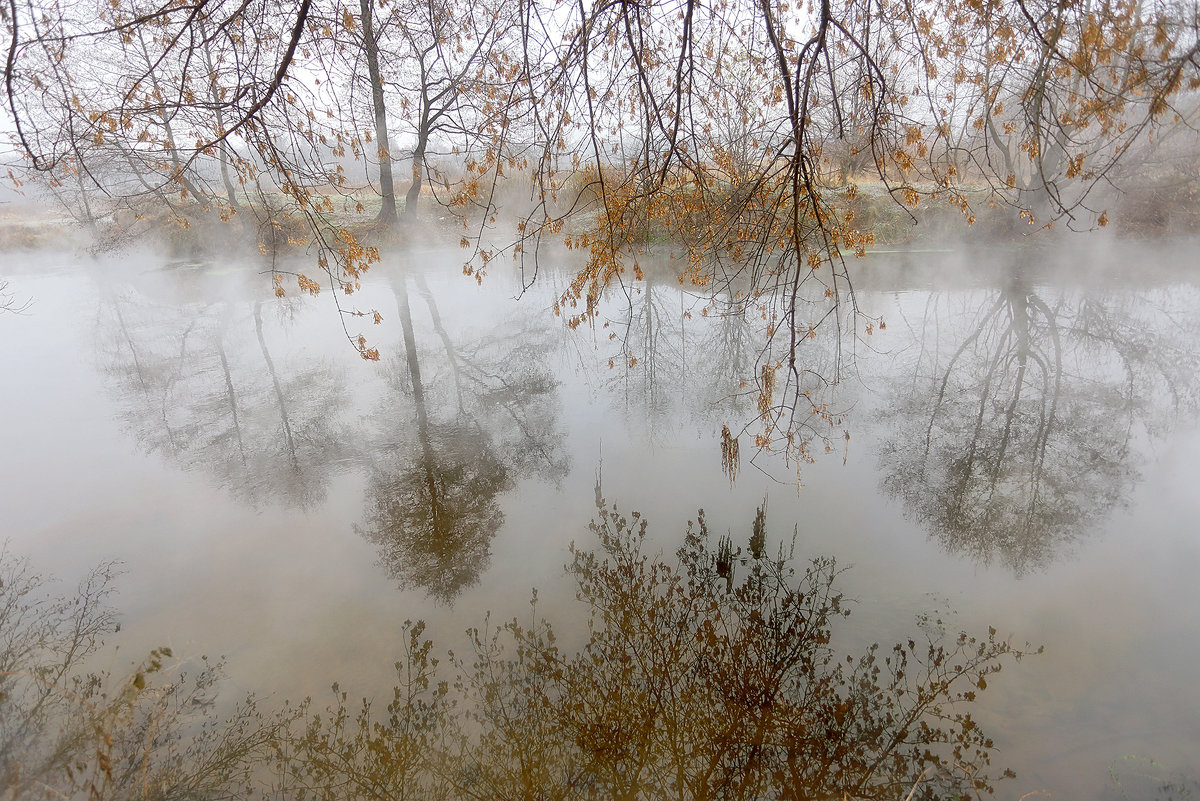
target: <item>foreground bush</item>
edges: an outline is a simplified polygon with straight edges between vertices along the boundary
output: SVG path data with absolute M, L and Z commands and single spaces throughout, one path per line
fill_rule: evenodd
M 169 649 L 158 649 L 125 678 L 83 671 L 85 661 L 117 627 L 106 604 L 114 569 L 107 565 L 87 578 L 74 598 L 55 598 L 26 564 L 0 552 L 0 797 L 16 799 L 55 797 L 187 799 L 241 797 L 284 799 L 573 799 L 959 798 L 989 792 L 996 777 L 988 767 L 993 746 L 966 709 L 1004 662 L 1024 655 L 989 631 L 986 637 L 946 636 L 939 621 L 923 619 L 915 636 L 887 651 L 874 646 L 857 655 L 840 654 L 832 643 L 834 625 L 848 614 L 833 559 L 816 559 L 796 570 L 789 548 L 768 552 L 765 515 L 760 508 L 745 552 L 723 537 L 713 549 L 703 512 L 672 560 L 648 551 L 645 521 L 635 512 L 628 519 L 598 499 L 594 549 L 572 549 L 571 572 L 589 620 L 579 648 L 560 647 L 550 623 L 535 610 L 531 620 L 470 631 L 471 654 L 439 660 L 421 622 L 407 624 L 405 646 L 390 704 L 354 703 L 336 684 L 333 703 L 319 710 L 311 700 L 267 714 L 250 698 L 227 720 L 210 713 L 219 666 L 189 672 L 172 665 Z

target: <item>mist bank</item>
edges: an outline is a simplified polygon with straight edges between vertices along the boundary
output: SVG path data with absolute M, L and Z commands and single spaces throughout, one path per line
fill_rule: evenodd
M 986 203 L 987 187 L 963 188 L 967 196 L 977 192 L 981 201 L 970 215 L 933 188 L 914 205 L 905 204 L 886 184 L 875 179 L 826 188 L 828 204 L 863 238 L 862 253 L 1028 246 L 1049 251 L 1069 238 L 1073 246 L 1098 247 L 1088 241 L 1183 239 L 1200 232 L 1200 180 L 1182 171 L 1148 178 L 1108 193 L 1104 225 L 1074 232 L 1068 223 L 1030 221 L 1016 207 Z M 263 204 L 246 204 L 235 211 L 195 202 L 177 203 L 168 211 L 149 199 L 85 221 L 61 196 L 44 193 L 34 185 L 22 191 L 8 190 L 0 200 L 0 252 L 26 252 L 42 249 L 102 253 L 151 248 L 172 259 L 263 256 L 271 260 L 319 252 L 322 242 L 310 218 Z M 443 202 L 428 188 L 422 211 L 403 225 L 379 223 L 380 199 L 369 184 L 327 188 L 333 208 L 318 221 L 317 229 L 335 237 L 339 230 L 363 245 L 390 250 L 464 244 L 464 263 L 477 260 L 481 250 L 513 256 L 513 261 L 526 262 L 535 259 L 523 250 L 525 219 L 534 206 L 529 175 L 496 178 L 492 192 L 499 203 L 488 216 Z M 690 242 L 666 226 L 647 218 L 622 233 L 617 252 L 631 266 L 639 256 L 686 257 Z M 581 235 L 603 235 L 601 199 L 589 188 L 572 201 L 559 204 L 565 216 L 558 234 L 539 240 L 539 251 L 563 256 L 563 243 Z

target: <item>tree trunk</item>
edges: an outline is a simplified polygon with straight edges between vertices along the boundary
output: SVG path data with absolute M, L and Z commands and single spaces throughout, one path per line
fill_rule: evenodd
M 413 153 L 412 174 L 412 181 L 406 193 L 404 215 L 405 222 L 410 225 L 416 223 L 420 194 L 423 183 L 425 144 L 425 136 L 423 131 L 419 136 L 417 146 Z
M 397 215 L 391 159 L 391 151 L 388 132 L 382 82 L 379 69 L 378 48 L 373 28 L 372 6 L 373 0 L 360 0 L 364 47 L 372 90 L 372 96 L 375 119 L 375 132 L 378 148 L 380 192 L 382 203 L 378 218 L 381 223 L 394 224 L 397 220 Z
M 236 192 L 230 174 L 228 142 L 224 137 L 226 133 L 225 124 L 218 84 L 218 77 L 208 40 L 208 34 L 202 17 L 200 23 L 201 34 L 204 38 L 202 47 L 205 60 L 205 65 L 209 75 L 209 88 L 210 98 L 215 112 L 216 132 L 221 138 L 218 144 L 218 154 L 221 179 L 226 192 L 226 199 L 234 213 L 240 213 L 241 209 L 236 196 Z M 243 219 L 243 227 L 247 224 Z

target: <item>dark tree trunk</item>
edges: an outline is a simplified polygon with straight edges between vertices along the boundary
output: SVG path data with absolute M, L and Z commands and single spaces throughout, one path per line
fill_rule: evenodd
M 406 193 L 404 215 L 405 223 L 410 225 L 416 222 L 421 189 L 423 184 L 425 145 L 425 135 L 423 130 L 419 135 L 417 146 L 413 153 L 412 174 L 412 181 Z
M 372 96 L 375 119 L 375 132 L 378 148 L 379 176 L 382 204 L 378 218 L 380 222 L 391 224 L 397 222 L 397 215 L 391 159 L 391 151 L 388 132 L 382 82 L 379 69 L 377 41 L 373 29 L 373 0 L 360 0 L 364 47 L 372 90 Z

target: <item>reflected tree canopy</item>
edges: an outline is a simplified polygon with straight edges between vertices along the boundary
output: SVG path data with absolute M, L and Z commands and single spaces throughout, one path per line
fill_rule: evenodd
M 416 337 L 407 276 L 391 277 L 404 337 L 404 360 L 390 365 L 389 393 L 376 416 L 382 427 L 379 449 L 367 482 L 367 509 L 358 532 L 379 548 L 381 561 L 402 586 L 423 588 L 439 601 L 451 602 L 463 588 L 474 583 L 490 561 L 490 543 L 505 519 L 498 500 L 520 480 L 535 476 L 553 480 L 569 468 L 558 426 L 557 383 L 543 362 L 550 331 L 517 323 L 459 347 L 444 326 L 434 294 L 421 277 L 412 278 L 430 314 L 438 344 L 423 350 Z
M 1019 575 L 1044 567 L 1072 542 L 1127 500 L 1139 475 L 1137 440 L 1167 430 L 1177 411 L 1194 408 L 1196 401 L 1195 317 L 1178 292 L 1146 292 L 1129 300 L 1036 286 L 1026 274 L 1014 272 L 1002 289 L 981 303 L 969 298 L 970 311 L 951 317 L 949 343 L 944 338 L 946 296 L 930 295 L 923 320 L 918 322 L 910 380 L 897 382 L 886 400 L 889 434 L 882 447 L 883 484 L 945 549 L 985 563 L 997 560 Z
M 450 602 L 465 587 L 474 583 L 490 562 L 490 543 L 505 519 L 497 499 L 514 484 L 507 466 L 497 457 L 492 440 L 485 432 L 463 426 L 448 425 L 424 430 L 419 449 L 405 469 L 372 471 L 367 490 L 368 505 L 359 533 L 378 547 L 381 561 L 402 586 L 422 587 L 439 600 Z
M 465 334 L 448 331 L 433 292 L 422 276 L 410 275 L 393 281 L 403 339 L 403 353 L 388 366 L 381 398 L 352 399 L 344 372 L 323 361 L 271 344 L 274 317 L 288 318 L 298 300 L 164 304 L 132 290 L 109 291 L 98 320 L 98 345 L 127 429 L 147 452 L 162 454 L 182 468 L 205 470 L 237 499 L 253 504 L 282 503 L 308 510 L 323 502 L 331 478 L 352 463 L 367 467 L 366 510 L 359 531 L 379 548 L 383 564 L 405 586 L 418 586 L 449 602 L 489 564 L 490 543 L 504 521 L 498 499 L 527 477 L 556 481 L 569 470 L 559 418 L 557 382 L 545 360 L 554 336 L 547 323 L 514 316 L 497 330 Z M 409 289 L 430 320 L 428 340 L 417 338 Z M 374 404 L 375 414 L 354 416 L 354 411 Z
M 161 454 L 185 469 L 203 469 L 239 500 L 255 506 L 274 502 L 306 509 L 323 502 L 329 482 L 353 451 L 344 417 L 349 394 L 343 372 L 320 359 L 292 358 L 281 364 L 267 334 L 276 315 L 288 316 L 287 300 L 242 304 L 226 301 L 177 305 L 159 304 L 140 294 L 109 292 L 99 315 L 97 339 L 104 365 L 123 410 L 125 427 L 147 452 Z

